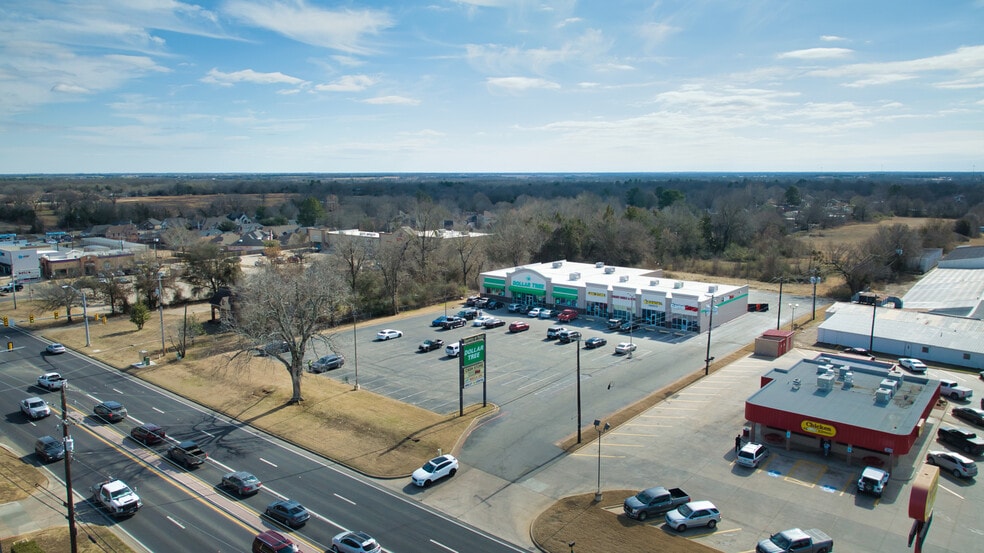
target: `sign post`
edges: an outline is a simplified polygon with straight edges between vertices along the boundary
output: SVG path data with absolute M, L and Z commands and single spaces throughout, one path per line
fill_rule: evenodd
M 463 392 L 465 388 L 479 383 L 483 383 L 483 407 L 487 406 L 486 363 L 486 348 L 485 333 L 460 339 L 459 372 L 459 416 L 463 416 Z

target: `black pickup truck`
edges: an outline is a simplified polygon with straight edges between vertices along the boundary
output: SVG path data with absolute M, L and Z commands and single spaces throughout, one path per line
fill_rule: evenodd
M 941 427 L 938 431 L 938 437 L 939 441 L 946 443 L 968 454 L 976 456 L 984 454 L 984 439 L 978 437 L 976 433 L 955 427 Z
M 187 469 L 191 469 L 204 464 L 207 458 L 207 454 L 194 441 L 188 440 L 180 443 L 168 449 L 168 457 L 172 460 L 182 465 Z

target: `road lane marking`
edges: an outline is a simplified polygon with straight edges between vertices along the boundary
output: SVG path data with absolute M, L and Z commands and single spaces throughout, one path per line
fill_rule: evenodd
M 183 530 L 187 528 L 175 519 L 169 515 L 165 517 L 171 522 Z
M 336 493 L 333 493 L 334 496 L 354 506 L 357 504 L 355 502 Z
M 166 413 L 162 410 L 155 407 L 152 407 L 153 410 L 158 412 L 159 413 L 163 414 Z
M 452 552 L 457 553 L 456 550 L 453 549 L 443 544 L 432 539 L 428 540 L 434 544 L 448 551 Z
M 946 491 L 959 498 L 960 499 L 965 499 L 964 497 L 943 485 L 939 485 L 938 487 Z
M 275 468 L 278 468 L 278 465 L 262 457 L 260 457 L 259 460 Z

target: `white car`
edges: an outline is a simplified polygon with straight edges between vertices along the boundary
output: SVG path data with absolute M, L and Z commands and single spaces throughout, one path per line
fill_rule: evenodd
M 535 318 L 539 317 L 540 313 L 542 312 L 542 308 L 532 308 L 527 314 L 528 317 Z
M 719 510 L 709 501 L 693 501 L 683 505 L 665 514 L 665 519 L 668 526 L 680 532 L 684 531 L 688 528 L 703 526 L 713 529 L 721 519 Z
M 381 547 L 376 540 L 364 532 L 355 532 L 345 531 L 334 536 L 332 540 L 332 547 L 330 551 L 338 553 L 378 553 L 382 551 Z
M 767 447 L 761 444 L 753 443 L 746 443 L 740 450 L 735 460 L 737 464 L 752 468 L 756 468 L 769 455 L 769 451 Z
M 383 329 L 377 333 L 377 340 L 387 340 L 402 337 L 403 335 L 402 331 L 391 329 Z
M 905 368 L 914 373 L 924 373 L 927 371 L 927 367 L 921 360 L 913 358 L 899 358 L 899 365 Z
M 634 343 L 622 342 L 617 345 L 615 349 L 615 354 L 626 354 L 632 352 L 636 350 L 636 346 Z
M 66 352 L 65 346 L 59 343 L 53 343 L 46 346 L 46 352 L 50 354 L 62 354 Z
M 511 303 L 513 304 L 509 304 L 507 308 L 509 312 L 517 312 L 521 310 L 522 308 L 522 304 L 516 303 Z
M 541 319 L 548 319 L 553 317 L 555 312 L 549 309 L 541 309 L 541 310 L 537 316 Z
M 446 454 L 432 459 L 426 463 L 420 468 L 414 471 L 412 475 L 412 482 L 416 485 L 422 487 L 428 487 L 434 482 L 446 476 L 449 477 L 454 476 L 459 466 L 458 460 L 450 454 Z
M 29 418 L 33 420 L 44 418 L 50 415 L 50 409 L 47 403 L 38 397 L 30 397 L 21 401 L 20 406 L 22 412 Z
M 477 327 L 484 326 L 485 323 L 494 319 L 494 317 L 487 315 L 483 315 L 476 317 L 473 321 L 472 325 Z
M 51 391 L 62 388 L 66 379 L 56 372 L 49 372 L 38 377 L 37 381 L 37 385 Z
M 974 478 L 978 473 L 978 469 L 974 461 L 958 453 L 947 451 L 929 451 L 926 458 L 927 464 L 939 466 L 942 471 L 949 471 L 954 477 L 963 478 Z

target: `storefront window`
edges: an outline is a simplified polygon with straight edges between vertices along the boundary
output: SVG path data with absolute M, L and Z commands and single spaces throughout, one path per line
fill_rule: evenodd
M 666 319 L 666 315 L 664 311 L 652 310 L 643 310 L 643 318 L 648 325 L 657 326 L 665 326 Z
M 586 310 L 587 314 L 595 316 L 604 317 L 608 318 L 608 305 L 605 303 L 592 302 L 588 302 L 586 306 Z

